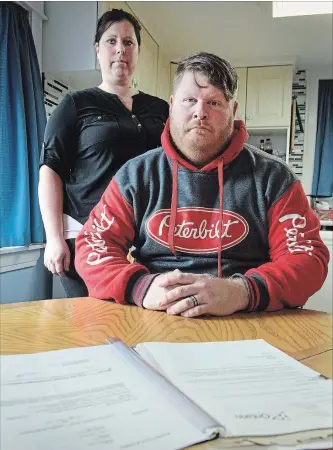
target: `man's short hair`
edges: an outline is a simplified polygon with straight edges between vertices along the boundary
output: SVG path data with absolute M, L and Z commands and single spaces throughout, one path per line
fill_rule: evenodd
M 213 54 L 201 52 L 189 56 L 183 59 L 178 63 L 178 67 L 175 73 L 173 84 L 174 91 L 181 80 L 185 72 L 192 72 L 193 74 L 200 73 L 206 76 L 210 84 L 221 90 L 224 94 L 227 101 L 234 100 L 237 90 L 238 77 L 234 68 L 225 60 Z

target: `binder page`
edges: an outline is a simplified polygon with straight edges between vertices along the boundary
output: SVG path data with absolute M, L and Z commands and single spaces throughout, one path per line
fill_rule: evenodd
M 0 363 L 1 378 L 0 417 L 0 426 L 1 430 L 0 445 L 1 450 L 90 450 L 94 448 L 101 450 L 133 449 L 137 450 L 178 449 L 205 440 L 205 435 L 186 419 L 163 396 L 163 392 L 156 389 L 142 374 L 138 373 L 114 350 L 112 345 L 101 346 L 55 351 L 29 355 L 19 355 L 1 356 Z
M 328 380 L 316 372 L 308 368 L 263 340 L 247 341 L 214 342 L 202 343 L 148 343 L 136 345 L 136 351 L 144 358 L 149 351 L 149 362 L 156 361 L 156 368 L 189 397 L 206 411 L 226 428 L 226 437 L 245 436 L 267 436 L 316 429 L 332 429 L 332 380 Z

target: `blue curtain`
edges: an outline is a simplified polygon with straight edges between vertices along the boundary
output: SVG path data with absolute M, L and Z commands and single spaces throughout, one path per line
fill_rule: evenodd
M 0 247 L 27 245 L 44 241 L 44 233 L 37 197 L 39 152 L 41 147 L 46 120 L 42 85 L 37 57 L 27 12 L 21 7 L 11 2 L 0 2 L 0 194 Z
M 333 80 L 320 80 L 319 83 L 318 106 L 317 127 L 314 172 L 313 176 L 312 191 L 312 197 L 331 197 L 333 194 Z

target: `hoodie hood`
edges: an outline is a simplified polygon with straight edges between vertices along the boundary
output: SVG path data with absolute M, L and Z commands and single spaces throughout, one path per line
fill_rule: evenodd
M 169 248 L 177 258 L 177 254 L 174 242 L 174 232 L 176 227 L 177 215 L 178 191 L 178 169 L 180 165 L 192 171 L 202 171 L 206 172 L 218 169 L 219 197 L 219 223 L 218 260 L 218 277 L 222 278 L 222 239 L 223 221 L 223 173 L 225 166 L 231 163 L 241 152 L 248 136 L 244 123 L 239 120 L 234 121 L 234 129 L 229 146 L 219 155 L 212 161 L 200 169 L 195 166 L 184 159 L 180 153 L 173 146 L 170 141 L 170 119 L 168 119 L 161 138 L 162 146 L 166 154 L 171 159 L 172 169 L 172 188 L 171 209 L 170 224 L 168 236 L 168 240 Z

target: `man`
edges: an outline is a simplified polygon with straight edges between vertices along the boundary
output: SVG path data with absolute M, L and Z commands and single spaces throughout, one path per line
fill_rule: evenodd
M 326 278 L 329 254 L 319 235 L 319 222 L 309 205 L 300 183 L 285 163 L 245 143 L 248 137 L 244 124 L 234 119 L 237 107 L 235 100 L 237 85 L 237 75 L 229 63 L 212 54 L 200 53 L 181 60 L 175 75 L 173 94 L 170 99 L 170 117 L 162 136 L 162 147 L 131 160 L 114 177 L 77 239 L 77 270 L 84 280 L 91 296 L 103 299 L 112 299 L 120 303 L 129 303 L 186 317 L 196 317 L 204 314 L 217 315 L 228 315 L 237 311 L 276 310 L 304 305 L 308 298 L 320 288 Z M 136 249 L 133 254 L 136 263 L 130 264 L 127 259 L 128 251 L 133 244 Z

